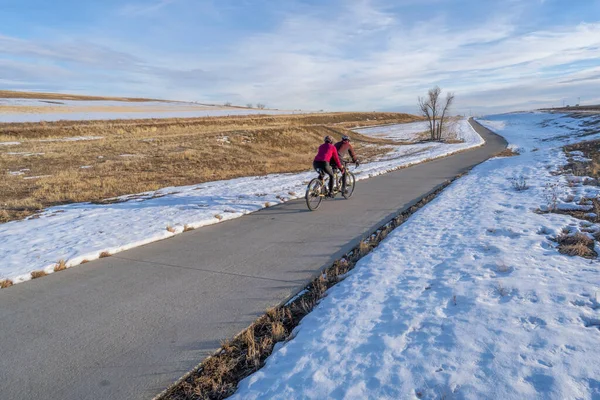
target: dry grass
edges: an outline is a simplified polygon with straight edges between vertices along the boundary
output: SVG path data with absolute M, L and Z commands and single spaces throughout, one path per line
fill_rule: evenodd
M 574 178 L 581 176 L 591 177 L 583 180 L 582 183 L 586 185 L 597 185 L 600 180 L 600 140 L 595 140 L 573 144 L 565 147 L 567 155 L 574 151 L 581 151 L 587 159 L 592 159 L 589 162 L 579 161 L 570 156 L 567 164 L 560 169 L 559 174 L 567 174 L 567 179 L 569 186 L 574 186 L 579 184 L 582 178 Z M 577 256 L 590 259 L 596 258 L 598 255 L 595 250 L 595 240 L 600 239 L 600 235 L 594 232 L 594 238 L 589 237 L 583 233 L 570 234 L 568 230 L 557 237 L 558 247 L 559 252 L 571 256 Z M 591 210 L 559 210 L 555 207 L 551 207 L 552 212 L 562 214 L 566 214 L 578 219 L 589 221 L 593 223 L 600 222 L 600 198 L 582 198 L 579 203 L 581 205 L 592 205 Z M 573 196 L 564 200 L 566 201 L 573 201 Z
M 176 229 L 170 226 L 167 226 L 166 230 L 171 233 L 175 233 L 176 231 Z
M 61 259 L 55 266 L 54 269 L 55 272 L 58 272 L 67 269 L 66 261 Z
M 311 312 L 318 303 L 326 294 L 327 289 L 338 283 L 355 265 L 363 257 L 379 244 L 389 233 L 407 220 L 412 214 L 435 198 L 452 181 L 448 181 L 445 185 L 427 196 L 379 229 L 368 238 L 363 240 L 351 251 L 317 276 L 305 289 L 304 294 L 289 303 L 270 309 L 250 326 L 232 340 L 223 343 L 221 348 L 211 357 L 205 360 L 201 365 L 164 393 L 159 398 L 164 400 L 223 399 L 230 396 L 235 392 L 238 382 L 261 368 L 277 342 L 291 339 L 291 332 L 307 314 Z
M 518 152 L 510 148 L 507 148 L 502 151 L 498 153 L 495 154 L 494 157 L 507 157 L 518 156 L 519 154 Z
M 497 264 L 497 271 L 503 273 L 507 273 L 512 271 L 514 269 L 506 264 L 507 263 L 502 262 Z
M 502 285 L 502 283 L 498 283 L 497 287 L 496 288 L 497 292 L 501 297 L 505 297 L 509 295 L 510 294 L 510 290 L 509 289 Z
M 12 280 L 8 279 L 2 279 L 4 280 L 0 280 L 0 289 L 4 289 L 13 286 L 13 284 Z
M 37 270 L 39 271 L 35 271 L 31 272 L 31 278 L 34 279 L 35 279 L 46 276 L 47 274 L 46 272 L 42 270 Z
M 585 157 L 591 159 L 591 162 L 583 162 L 570 159 L 568 163 L 562 168 L 564 172 L 569 172 L 577 176 L 589 176 L 595 178 L 597 182 L 600 178 L 600 140 L 591 141 L 583 142 L 571 145 L 565 147 L 565 151 L 569 153 L 573 151 L 579 151 L 583 152 Z
M 572 256 L 577 256 L 585 258 L 593 258 L 597 257 L 597 254 L 594 250 L 594 240 L 582 233 L 577 233 L 573 235 L 566 233 L 564 233 L 555 238 L 559 245 L 558 248 L 560 253 Z
M 182 231 L 186 232 L 194 230 L 195 228 L 189 225 L 185 224 L 184 226 L 184 230 Z
M 0 142 L 17 141 L 22 144 L 14 146 L 0 146 L 0 168 L 6 175 L 0 183 L 0 222 L 26 218 L 49 206 L 84 201 L 98 202 L 123 195 L 155 190 L 163 187 L 189 185 L 210 181 L 273 173 L 305 171 L 310 168 L 317 147 L 322 141 L 322 137 L 328 134 L 338 138 L 345 133 L 351 137 L 361 159 L 365 161 L 389 151 L 389 145 L 398 145 L 388 140 L 368 137 L 347 130 L 340 124 L 376 119 L 380 122 L 397 123 L 414 121 L 417 117 L 396 113 L 332 113 L 326 114 L 219 117 L 184 119 L 105 121 L 63 121 L 48 123 L 0 124 Z M 103 138 L 99 140 L 69 141 L 56 141 L 60 139 L 79 136 Z M 10 175 L 9 170 L 23 175 Z
M 100 253 L 99 258 L 106 258 L 111 256 L 111 253 L 107 251 L 105 251 Z

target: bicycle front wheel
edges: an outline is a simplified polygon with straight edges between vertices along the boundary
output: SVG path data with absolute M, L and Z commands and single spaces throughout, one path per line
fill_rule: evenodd
M 353 173 L 348 171 L 346 174 L 345 179 L 345 183 L 342 194 L 344 198 L 349 199 L 353 194 L 355 188 L 355 184 L 356 180 L 354 175 Z
M 312 211 L 316 210 L 320 206 L 323 196 L 322 197 L 323 191 L 323 184 L 319 178 L 315 178 L 309 182 L 306 192 L 305 196 L 307 207 Z

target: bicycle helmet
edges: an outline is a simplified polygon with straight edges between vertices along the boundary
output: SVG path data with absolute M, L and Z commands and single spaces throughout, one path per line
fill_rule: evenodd
M 327 143 L 333 143 L 333 140 L 331 136 L 328 135 L 324 137 L 324 142 Z
M 350 140 L 349 136 L 345 135 L 343 135 L 341 139 L 343 140 L 341 141 L 350 141 Z

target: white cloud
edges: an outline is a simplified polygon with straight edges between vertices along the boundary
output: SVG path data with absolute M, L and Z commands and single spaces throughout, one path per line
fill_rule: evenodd
M 285 108 L 371 110 L 415 107 L 416 97 L 435 84 L 457 93 L 457 110 L 486 106 L 501 109 L 550 101 L 557 97 L 584 95 L 598 89 L 600 34 L 600 23 L 585 23 L 524 30 L 514 13 L 493 14 L 482 20 L 465 20 L 460 23 L 436 9 L 444 9 L 442 1 L 429 0 L 433 13 L 431 18 L 410 21 L 410 16 L 392 12 L 392 8 L 378 0 L 354 0 L 340 3 L 336 6 L 315 4 L 298 8 L 282 16 L 275 27 L 239 33 L 231 43 L 219 42 L 218 51 L 204 53 L 196 43 L 176 52 L 168 48 L 145 50 L 125 40 L 98 44 L 98 39 L 41 43 L 0 35 L 0 52 L 13 56 L 34 58 L 71 64 L 65 68 L 78 69 L 79 64 L 88 66 L 77 72 L 84 76 L 88 70 L 90 90 L 98 90 L 96 70 L 104 70 L 112 76 L 111 89 L 121 91 L 110 94 L 135 95 L 209 101 L 258 102 Z M 154 15 L 175 0 L 162 0 L 157 2 L 129 4 L 120 9 L 127 16 Z M 205 45 L 216 39 L 200 36 L 193 39 Z M 404 0 L 394 5 L 423 4 L 412 0 Z M 523 7 L 522 2 L 514 2 L 515 7 Z M 24 81 L 15 75 L 14 81 Z
M 139 3 L 129 3 L 122 6 L 119 10 L 119 14 L 132 17 L 137 16 L 149 15 L 155 13 L 164 7 L 176 1 L 177 0 L 157 0 L 159 1 L 154 1 Z

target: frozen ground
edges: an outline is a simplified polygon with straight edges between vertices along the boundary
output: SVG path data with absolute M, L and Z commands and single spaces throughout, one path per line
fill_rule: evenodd
M 436 199 L 391 234 L 374 252 L 362 259 L 344 281 L 332 288 L 313 312 L 303 319 L 292 340 L 277 347 L 264 368 L 242 382 L 234 399 L 600 399 L 600 288 L 599 261 L 559 255 L 552 238 L 566 227 L 573 232 L 589 225 L 566 215 L 535 213 L 538 209 L 547 207 L 554 193 L 564 202 L 586 190 L 599 190 L 578 185 L 568 186 L 565 177 L 549 173 L 567 160 L 559 145 L 581 140 L 580 134 L 587 129 L 586 121 L 566 115 L 532 114 L 495 115 L 481 122 L 498 132 L 523 153 L 518 157 L 493 159 L 477 167 L 468 175 L 455 182 Z M 526 179 L 529 190 L 515 191 L 513 179 Z M 599 138 L 599 132 L 588 131 L 586 139 Z
M 280 174 L 212 182 L 192 186 L 167 188 L 153 192 L 121 197 L 117 203 L 100 205 L 81 203 L 49 208 L 37 218 L 0 224 L 0 279 L 8 278 L 17 283 L 30 279 L 30 271 L 41 270 L 51 273 L 58 260 L 65 260 L 70 267 L 86 260 L 96 259 L 103 252 L 113 253 L 171 236 L 182 232 L 186 226 L 195 228 L 238 217 L 270 205 L 274 205 L 293 198 L 304 197 L 306 183 L 316 175 L 313 171 L 299 174 Z M 379 160 L 361 165 L 355 172 L 359 180 L 378 175 L 405 166 L 481 145 L 483 140 L 464 119 L 458 126 L 458 135 L 464 139 L 463 143 L 448 144 L 432 143 L 393 147 L 387 156 Z
M 159 102 L 155 101 L 141 102 L 106 101 L 56 100 L 18 99 L 0 99 L 0 122 L 31 122 L 69 120 L 96 120 L 129 119 L 170 118 L 184 118 L 218 116 L 248 115 L 255 114 L 287 114 L 302 113 L 297 111 L 287 111 L 266 109 L 262 110 L 224 107 L 182 102 Z
M 401 141 L 413 141 L 418 134 L 428 131 L 429 125 L 427 121 L 421 121 L 412 123 L 389 125 L 385 125 L 368 128 L 362 128 L 354 129 L 354 131 L 367 135 L 376 137 L 385 138 Z

